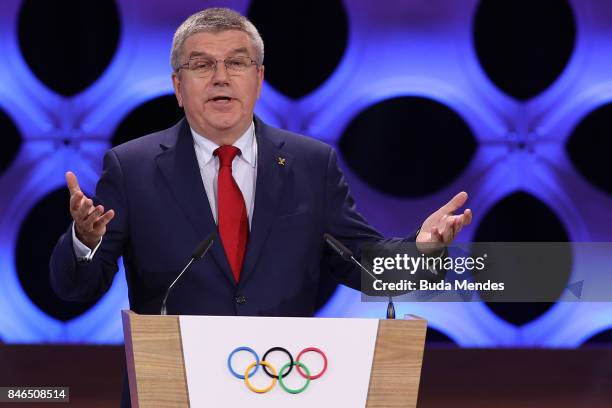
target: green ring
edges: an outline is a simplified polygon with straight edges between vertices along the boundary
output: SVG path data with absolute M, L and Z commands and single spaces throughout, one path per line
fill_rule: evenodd
M 291 362 L 287 362 L 279 371 L 278 378 L 279 385 L 287 392 L 293 394 L 298 394 L 302 392 L 307 388 L 310 383 L 310 378 L 306 378 L 306 382 L 302 388 L 297 389 L 293 389 L 289 388 L 284 384 L 283 379 L 283 373 L 291 364 Z M 310 376 L 310 372 L 308 368 L 301 362 L 296 361 L 292 364 L 298 366 L 302 368 L 306 371 L 307 376 Z

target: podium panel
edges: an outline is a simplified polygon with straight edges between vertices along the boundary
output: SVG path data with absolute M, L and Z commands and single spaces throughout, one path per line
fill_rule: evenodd
M 296 408 L 334 405 L 356 407 L 416 407 L 426 327 L 426 321 L 412 316 L 402 320 L 254 317 L 188 316 L 142 316 L 126 310 L 123 315 L 130 390 L 134 407 L 164 406 L 173 407 L 207 407 L 248 405 L 254 407 L 280 407 L 289 405 Z M 291 367 L 290 361 L 299 362 Z M 265 358 L 265 363 L 255 364 Z

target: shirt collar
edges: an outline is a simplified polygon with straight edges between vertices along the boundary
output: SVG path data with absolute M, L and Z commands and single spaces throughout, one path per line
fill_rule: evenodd
M 251 124 L 248 128 L 233 145 L 234 146 L 240 149 L 241 153 L 240 157 L 253 167 L 256 167 L 255 129 L 254 124 L 252 121 Z M 190 127 L 193 139 L 197 149 L 200 151 L 203 164 L 206 164 L 214 158 L 213 153 L 219 146 L 208 138 L 197 133 L 194 129 Z

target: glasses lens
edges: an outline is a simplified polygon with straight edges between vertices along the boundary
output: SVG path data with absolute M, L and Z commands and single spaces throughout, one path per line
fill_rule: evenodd
M 206 74 L 211 72 L 214 68 L 215 62 L 205 59 L 197 58 L 189 60 L 189 69 L 197 73 L 202 74 Z
M 225 60 L 225 64 L 228 71 L 237 73 L 245 71 L 250 65 L 250 59 L 245 57 L 232 57 L 234 58 L 229 58 Z

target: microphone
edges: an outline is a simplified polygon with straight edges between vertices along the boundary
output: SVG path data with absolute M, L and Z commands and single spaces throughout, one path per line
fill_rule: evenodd
M 373 274 L 373 273 L 366 268 L 358 261 L 354 258 L 352 251 L 345 246 L 339 241 L 329 234 L 328 233 L 324 233 L 323 237 L 325 241 L 336 253 L 342 257 L 345 261 L 350 262 L 356 265 L 363 271 L 364 271 L 370 275 L 374 281 L 378 280 Z M 388 295 L 387 319 L 395 319 L 395 310 L 394 305 L 392 301 L 392 297 Z
M 216 236 L 215 232 L 211 232 L 204 240 L 200 242 L 193 252 L 191 258 L 173 282 L 169 286 L 165 293 L 160 311 L 160 315 L 167 315 L 167 299 L 173 288 L 177 282 L 181 277 L 191 266 L 194 262 L 204 257 L 204 256 L 213 244 L 215 236 Z

